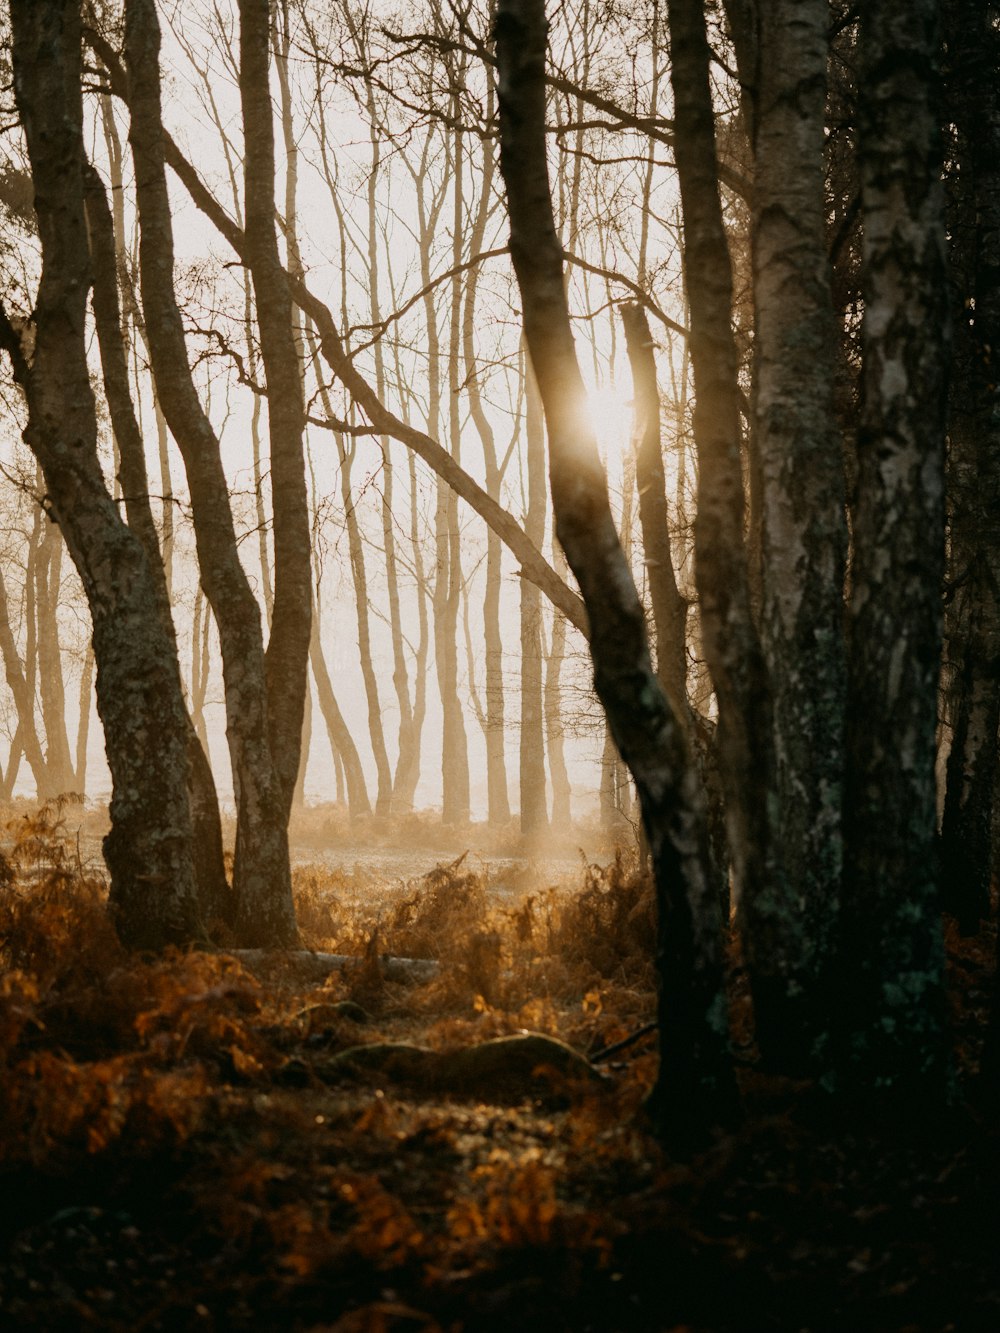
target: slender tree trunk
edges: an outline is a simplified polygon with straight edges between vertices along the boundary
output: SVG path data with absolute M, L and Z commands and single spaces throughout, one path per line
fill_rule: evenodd
M 502 826 L 511 820 L 505 754 L 505 703 L 503 677 L 503 646 L 500 615 L 502 576 L 502 546 L 498 536 L 488 528 L 483 611 L 485 658 L 485 732 L 489 823 Z M 474 339 L 479 268 L 473 268 L 468 275 L 462 320 L 462 338 L 465 375 L 464 384 L 468 397 L 470 412 L 483 448 L 487 494 L 500 503 L 502 479 L 493 429 L 483 405 Z M 478 254 L 484 247 L 487 223 L 493 198 L 494 150 L 492 140 L 483 139 L 478 203 L 468 242 L 470 254 Z M 487 90 L 486 116 L 493 117 L 493 90 Z M 538 646 L 540 653 L 540 623 L 536 623 Z M 541 613 L 536 600 L 536 622 Z M 531 538 L 539 548 L 542 539 Z M 545 815 L 543 789 L 541 813 Z
M 496 23 L 499 75 L 501 164 L 511 221 L 511 254 L 522 299 L 526 338 L 544 406 L 550 448 L 550 483 L 558 536 L 579 583 L 590 619 L 595 685 L 620 748 L 637 782 L 653 864 L 659 914 L 657 964 L 662 1065 L 651 1103 L 659 1130 L 683 1142 L 731 1110 L 732 1077 L 726 1057 L 727 1027 L 717 900 L 711 885 L 704 810 L 695 769 L 686 750 L 685 730 L 655 678 L 646 642 L 645 617 L 615 530 L 604 473 L 586 409 L 586 397 L 576 358 L 563 283 L 562 251 L 555 229 L 546 165 L 545 126 L 545 79 L 546 29 L 543 0 L 501 0 Z
M 332 751 L 339 758 L 344 770 L 349 810 L 351 817 L 371 815 L 372 811 L 360 759 L 355 744 L 336 700 L 322 648 L 318 613 L 314 614 L 310 658 L 319 706 L 325 722 Z
M 73 783 L 73 768 L 66 725 L 62 656 L 58 624 L 58 605 L 61 580 L 61 558 L 63 543 L 59 528 L 53 523 L 47 523 L 35 565 L 35 594 L 39 696 L 46 741 L 46 799 L 69 792 Z
M 545 760 L 545 701 L 543 693 L 542 630 L 541 596 L 536 586 L 523 579 L 520 587 L 521 695 L 520 736 L 520 827 L 522 835 L 533 836 L 548 827 Z M 525 399 L 525 466 L 527 487 L 525 532 L 540 550 L 544 542 L 546 517 L 545 442 L 542 407 L 529 356 L 525 356 L 524 372 L 527 380 Z M 566 830 L 568 810 L 559 818 L 553 813 L 553 824 Z
M 244 132 L 245 170 L 246 252 L 252 278 L 268 397 L 275 584 L 272 625 L 265 658 L 267 686 L 269 743 L 287 818 L 299 769 L 310 643 L 312 550 L 304 457 L 305 412 L 302 383 L 303 368 L 295 342 L 289 279 L 280 261 L 275 226 L 275 150 L 271 101 L 261 93 L 269 87 L 269 0 L 240 0 L 240 82 Z M 240 916 L 250 924 L 260 908 L 245 899 L 239 905 Z
M 632 374 L 635 405 L 636 472 L 635 479 L 639 500 L 639 514 L 656 645 L 657 675 L 679 717 L 687 713 L 686 674 L 687 670 L 686 637 L 687 603 L 678 590 L 670 543 L 670 519 L 668 510 L 660 428 L 660 401 L 653 344 L 645 311 L 640 304 L 626 304 L 621 310 Z
M 79 693 L 79 717 L 76 741 L 76 757 L 73 780 L 73 789 L 83 801 L 86 797 L 88 750 L 95 668 L 95 660 L 92 646 L 88 645 L 85 654 L 81 674 Z
M 939 52 L 934 0 L 880 0 L 867 8 L 862 19 L 859 115 L 863 219 L 863 398 L 858 450 L 858 498 L 854 516 L 845 820 L 846 856 L 838 1001 L 843 1077 L 865 1097 L 877 1090 L 932 1101 L 942 1092 L 945 1063 L 942 945 L 934 864 L 936 707 L 941 645 L 941 586 L 944 546 L 943 471 L 948 346 L 948 310 L 939 139 L 933 75 Z
M 31 769 L 39 801 L 47 800 L 47 766 L 36 725 L 34 693 L 27 668 L 28 658 L 22 663 L 10 618 L 10 607 L 5 581 L 0 569 L 0 653 L 3 659 L 6 681 L 13 697 L 18 719 L 18 734 L 20 747 Z M 33 585 L 32 567 L 30 561 L 26 569 L 26 579 Z
M 467 736 L 458 684 L 458 616 L 462 583 L 461 544 L 457 497 L 452 489 L 439 480 L 435 522 L 435 652 L 442 709 L 442 817 L 444 824 L 463 823 L 469 819 L 470 785 Z M 448 367 L 448 424 L 451 456 L 459 464 L 461 455 L 460 388 L 461 279 L 456 275 L 451 284 Z M 464 141 L 460 128 L 453 132 L 450 168 L 453 185 L 453 267 L 459 266 L 464 250 Z
M 561 682 L 562 670 L 566 655 L 567 620 L 557 607 L 553 607 L 549 650 L 546 657 L 544 688 L 545 738 L 552 794 L 552 824 L 556 827 L 568 828 L 571 822 L 571 787 L 565 755 L 565 716 Z M 556 544 L 553 554 L 553 565 L 558 576 L 563 577 L 568 568 L 562 548 Z
M 111 878 L 110 902 L 120 936 L 131 947 L 154 948 L 194 938 L 196 898 L 186 784 L 187 768 L 184 709 L 177 659 L 156 612 L 155 590 L 143 545 L 121 520 L 104 483 L 97 452 L 97 422 L 86 352 L 86 305 L 89 287 L 89 261 L 84 202 L 80 13 L 76 0 L 14 0 L 11 6 L 14 86 L 32 169 L 43 268 L 35 308 L 35 349 L 29 366 L 5 312 L 0 320 L 0 334 L 29 405 L 25 438 L 43 468 L 51 504 L 81 578 L 92 616 L 98 699 L 113 782 L 111 829 L 103 843 Z

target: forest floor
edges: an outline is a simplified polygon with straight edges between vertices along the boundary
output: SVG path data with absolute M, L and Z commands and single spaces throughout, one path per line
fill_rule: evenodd
M 734 962 L 731 998 L 746 1118 L 687 1162 L 672 1161 L 648 1134 L 641 1108 L 656 1066 L 652 1034 L 642 1035 L 654 1012 L 650 891 L 626 856 L 578 869 L 558 883 L 496 848 L 498 873 L 488 851 L 422 871 L 432 833 L 413 850 L 416 878 L 330 864 L 319 828 L 295 870 L 298 913 L 307 946 L 360 959 L 323 980 L 294 956 L 244 960 L 218 950 L 139 959 L 122 953 L 105 918 L 103 887 L 54 820 L 19 817 L 5 835 L 0 923 L 0 1329 L 417 1331 L 566 1330 L 998 1330 L 1000 1322 L 1000 1125 L 976 1104 L 975 1088 L 995 952 L 992 935 L 964 941 L 949 930 L 952 1021 L 961 1094 L 946 1118 L 869 1129 L 833 1124 L 814 1088 L 761 1074 L 749 1041 L 745 979 Z M 382 955 L 440 960 L 437 974 L 404 985 L 386 978 Z

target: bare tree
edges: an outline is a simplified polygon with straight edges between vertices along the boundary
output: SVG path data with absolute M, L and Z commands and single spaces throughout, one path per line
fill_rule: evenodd
M 114 786 L 104 852 L 111 875 L 111 902 L 119 932 L 130 946 L 158 948 L 172 941 L 189 941 L 196 932 L 197 908 L 188 803 L 186 727 L 177 658 L 156 609 L 156 594 L 145 548 L 119 516 L 105 483 L 97 453 L 97 423 L 86 353 L 86 313 L 90 268 L 84 205 L 80 16 L 77 0 L 14 1 L 11 6 L 15 92 L 31 163 L 43 267 L 33 314 L 34 347 L 26 352 L 5 310 L 0 317 L 0 335 L 29 408 L 25 438 L 43 469 L 50 503 L 82 581 L 92 616 L 98 699 Z

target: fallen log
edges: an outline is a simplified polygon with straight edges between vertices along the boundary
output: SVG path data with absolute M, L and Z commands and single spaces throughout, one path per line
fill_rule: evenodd
M 278 966 L 297 970 L 305 980 L 319 982 L 334 972 L 367 964 L 367 959 L 357 956 L 298 950 L 233 949 L 226 951 L 250 970 Z M 401 984 L 424 984 L 439 975 L 440 965 L 437 960 L 416 959 L 383 955 L 377 958 L 384 980 Z
M 568 1085 L 605 1085 L 606 1079 L 582 1054 L 560 1040 L 542 1034 L 525 1032 L 501 1037 L 463 1048 L 439 1051 L 403 1042 L 378 1042 L 352 1047 L 338 1053 L 313 1071 L 323 1082 L 335 1082 L 344 1076 L 378 1077 L 416 1087 L 424 1091 L 498 1099 L 522 1097 L 546 1091 L 562 1093 Z

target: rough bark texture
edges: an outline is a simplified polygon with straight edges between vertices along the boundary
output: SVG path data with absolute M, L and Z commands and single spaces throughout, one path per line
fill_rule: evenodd
M 240 0 L 240 86 L 244 133 L 246 253 L 252 279 L 268 401 L 274 559 L 273 615 L 265 662 L 267 687 L 269 747 L 287 818 L 299 768 L 309 656 L 311 604 L 311 543 L 303 445 L 305 418 L 301 365 L 295 344 L 288 276 L 280 261 L 275 228 L 275 162 L 273 118 L 269 90 L 269 0 Z M 255 905 L 241 900 L 240 915 L 255 912 Z
M 744 928 L 759 1037 L 780 1059 L 785 1034 L 773 1020 L 772 996 L 786 992 L 784 937 L 787 896 L 779 879 L 770 826 L 770 799 L 775 787 L 771 692 L 751 610 L 746 554 L 743 547 L 744 497 L 740 455 L 740 404 L 737 351 L 732 330 L 732 275 L 719 195 L 713 108 L 709 77 L 710 56 L 702 0 L 670 0 L 668 7 L 675 114 L 675 158 L 682 202 L 685 278 L 690 310 L 690 352 L 696 395 L 693 424 L 699 463 L 695 548 L 703 648 L 718 702 L 718 758 L 726 799 L 726 817 L 737 904 Z
M 85 180 L 87 218 L 93 280 L 92 300 L 107 404 L 119 456 L 119 476 L 128 524 L 144 546 L 154 588 L 156 610 L 164 633 L 176 657 L 177 648 L 167 583 L 151 504 L 143 441 L 132 399 L 119 302 L 114 225 L 103 184 L 93 167 L 88 169 Z M 231 904 L 224 862 L 222 831 L 216 789 L 207 755 L 185 707 L 189 773 L 189 801 L 193 834 L 193 857 L 198 890 L 198 908 L 202 921 L 229 917 Z
M 181 319 L 173 287 L 173 236 L 164 165 L 164 136 L 160 109 L 159 29 L 152 0 L 129 0 L 126 10 L 126 46 L 131 112 L 130 139 L 135 165 L 140 231 L 140 272 L 142 297 L 154 375 L 163 411 L 184 459 L 191 499 L 202 584 L 218 625 L 223 664 L 229 743 L 237 797 L 237 829 L 233 881 L 240 939 L 247 944 L 284 944 L 296 939 L 288 854 L 287 814 L 296 772 L 275 764 L 271 751 L 271 728 L 260 611 L 239 559 L 226 478 L 215 433 L 201 405 L 192 380 Z M 297 750 L 299 735 L 288 743 Z
M 931 0 L 881 0 L 866 8 L 862 24 L 859 114 L 864 242 L 863 400 L 858 447 L 858 495 L 854 518 L 845 820 L 846 850 L 839 1013 L 842 1027 L 842 1073 L 861 1090 L 941 1092 L 944 1069 L 942 947 L 934 867 L 936 702 L 941 645 L 941 584 L 944 548 L 943 482 L 948 316 L 939 136 L 934 100 L 938 5 Z
M 825 0 L 759 0 L 753 234 L 756 382 L 755 446 L 762 506 L 762 642 L 773 695 L 776 772 L 774 837 L 784 872 L 775 883 L 769 936 L 776 993 L 768 994 L 762 977 L 755 991 L 756 1018 L 766 1044 L 785 1043 L 792 1063 L 807 1061 L 825 1041 L 826 980 L 823 973 L 833 951 L 843 858 L 841 823 L 846 665 L 843 629 L 846 528 L 842 448 L 832 401 L 835 330 L 827 257 L 823 144 L 829 7 Z
M 144 547 L 122 521 L 104 483 L 97 454 L 97 422 L 86 354 L 86 309 L 90 277 L 84 202 L 80 24 L 77 0 L 15 0 L 11 7 L 15 93 L 28 145 L 42 253 L 42 271 L 34 313 L 36 348 L 29 364 L 5 315 L 1 332 L 29 406 L 25 438 L 43 468 L 50 502 L 81 578 L 92 616 L 98 702 L 113 781 L 110 831 L 103 844 L 111 879 L 111 905 L 122 940 L 135 947 L 156 948 L 194 938 L 197 912 L 186 785 L 187 767 L 184 708 L 176 656 L 156 612 L 156 596 Z
M 948 189 L 948 215 L 955 333 L 949 413 L 948 497 L 949 501 L 949 544 L 946 659 L 953 738 L 949 756 L 941 842 L 942 902 L 966 932 L 975 932 L 990 908 L 998 724 L 1000 720 L 1000 538 L 996 529 L 1000 506 L 1000 389 L 997 363 L 1000 334 L 1000 44 L 997 4 L 952 0 L 942 8 L 946 18 L 948 103 L 954 122 Z
M 644 614 L 615 530 L 604 473 L 591 427 L 566 304 L 561 247 L 555 229 L 546 163 L 545 134 L 546 29 L 543 0 L 501 0 L 496 21 L 499 86 L 501 161 L 511 223 L 511 253 L 522 298 L 525 335 L 544 407 L 550 447 L 550 483 L 558 536 L 579 583 L 590 618 L 595 685 L 618 744 L 637 782 L 653 864 L 659 913 L 657 949 L 661 1066 L 651 1105 L 660 1132 L 685 1135 L 728 1112 L 732 1085 L 726 1055 L 727 1027 L 717 900 L 710 886 L 704 809 L 695 769 L 686 750 L 684 730 L 655 678 L 647 646 Z

